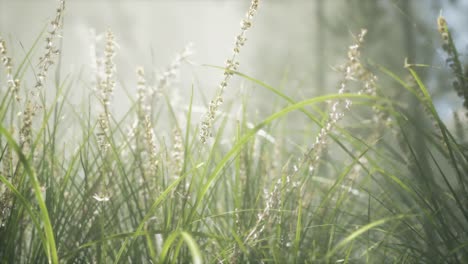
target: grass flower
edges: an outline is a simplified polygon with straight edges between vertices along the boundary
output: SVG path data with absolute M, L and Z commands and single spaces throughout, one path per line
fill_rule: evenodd
M 37 90 L 32 92 L 36 95 L 42 87 L 43 88 L 49 69 L 54 63 L 54 59 L 60 52 L 55 42 L 58 37 L 60 37 L 60 33 L 62 26 L 63 15 L 65 8 L 65 1 L 61 0 L 59 3 L 59 7 L 57 8 L 55 18 L 51 22 L 45 40 L 46 44 L 45 49 L 45 53 L 39 59 L 37 78 L 35 88 Z
M 99 80 L 98 85 L 98 89 L 100 92 L 100 99 L 104 109 L 105 114 L 108 115 L 110 114 L 109 107 L 115 86 L 114 75 L 116 67 L 113 59 L 115 55 L 115 43 L 114 36 L 111 30 L 109 28 L 106 33 L 106 42 L 104 52 L 104 79 Z
M 108 140 L 109 128 L 109 121 L 108 117 L 105 113 L 101 113 L 98 118 L 99 131 L 96 133 L 98 140 L 98 145 L 100 150 L 104 153 L 106 153 L 110 146 L 110 144 Z
M 144 175 L 153 175 L 157 172 L 159 162 L 157 154 L 156 138 L 155 137 L 151 120 L 152 109 L 150 103 L 150 95 L 153 93 L 147 85 L 144 69 L 140 67 L 136 69 L 137 79 L 137 119 L 129 134 L 129 138 L 135 138 L 136 143 L 135 150 L 148 155 L 143 157 L 149 157 L 149 162 L 146 163 L 146 159 L 139 161 L 149 165 L 141 164 L 145 168 Z
M 20 144 L 24 151 L 30 147 L 32 134 L 32 126 L 33 118 L 37 112 L 41 107 L 38 102 L 33 102 L 33 98 L 37 98 L 41 89 L 44 87 L 45 82 L 49 69 L 54 63 L 54 57 L 58 55 L 60 51 L 56 46 L 55 43 L 56 38 L 60 36 L 60 31 L 62 27 L 63 14 L 65 9 L 65 1 L 61 0 L 57 9 L 55 18 L 51 21 L 50 26 L 45 39 L 46 45 L 45 50 L 45 54 L 39 58 L 38 70 L 35 87 L 30 92 L 32 97 L 27 100 L 25 107 L 25 109 L 22 114 L 22 125 L 20 131 Z M 17 83 L 19 86 L 19 82 L 13 81 L 15 84 L 13 90 L 17 93 Z M 19 100 L 18 95 L 16 100 Z
M 109 108 L 115 86 L 114 74 L 115 72 L 115 65 L 113 61 L 115 54 L 115 43 L 114 36 L 111 30 L 109 28 L 106 33 L 106 42 L 104 52 L 104 60 L 105 64 L 104 73 L 104 79 L 98 79 L 98 83 L 99 99 L 101 103 L 103 108 L 103 112 L 99 115 L 98 119 L 98 123 L 100 131 L 97 133 L 98 141 L 98 145 L 103 152 L 106 153 L 110 145 L 109 141 L 108 141 L 110 125 L 109 121 L 110 119 L 110 112 Z
M 32 130 L 33 116 L 34 118 L 36 111 L 37 113 L 37 108 L 29 101 L 28 100 L 25 111 L 22 114 L 22 124 L 21 128 L 19 132 L 20 137 L 19 139 L 20 145 L 23 151 L 26 152 L 28 151 L 31 145 L 32 141 Z
M 174 170 L 174 174 L 175 178 L 178 178 L 181 174 L 183 169 L 184 155 L 184 148 L 182 136 L 179 130 L 180 129 L 175 128 L 174 130 L 173 128 L 173 141 L 174 141 L 171 155 L 172 157 L 173 164 Z
M 452 36 L 445 18 L 441 14 L 437 20 L 438 30 L 440 34 L 442 41 L 442 48 L 446 53 L 448 57 L 446 60 L 446 62 L 452 71 L 455 77 L 455 81 L 453 81 L 453 86 L 459 97 L 464 99 L 463 105 L 468 111 L 468 68 L 464 69 L 460 60 L 459 54 L 452 38 Z
M 7 49 L 5 40 L 0 37 L 0 60 L 5 68 L 7 85 L 9 91 L 12 92 L 15 97 L 16 101 L 18 102 L 20 101 L 19 90 L 20 85 L 20 81 L 19 79 L 15 79 L 12 72 L 13 65 L 11 57 L 7 54 Z
M 145 115 L 145 137 L 150 156 L 150 169 L 152 173 L 156 173 L 158 168 L 159 161 L 157 153 L 157 149 L 155 137 L 152 126 L 151 120 L 149 115 Z
M 245 43 L 247 39 L 245 34 L 252 25 L 253 19 L 258 10 L 259 0 L 252 0 L 251 4 L 244 18 L 241 22 L 241 29 L 240 33 L 236 36 L 235 41 L 232 57 L 226 61 L 224 76 L 218 87 L 216 96 L 209 102 L 208 110 L 203 119 L 201 123 L 201 127 L 199 137 L 200 141 L 204 144 L 207 142 L 208 138 L 212 136 L 211 130 L 219 107 L 223 104 L 223 94 L 225 89 L 228 85 L 230 79 L 233 74 L 233 71 L 237 71 L 239 64 L 237 57 L 240 52 L 241 48 Z
M 138 114 L 137 112 L 139 122 L 142 123 L 146 114 L 149 113 L 150 109 L 150 105 L 148 103 L 148 89 L 146 83 L 145 73 L 143 68 L 139 67 L 136 71 L 137 75 L 137 96 L 138 110 L 137 108 Z
M 0 37 L 0 59 L 4 67 L 5 67 L 7 76 L 11 76 L 12 72 L 12 59 L 7 54 L 7 49 L 5 40 Z
M 355 39 L 356 43 L 348 47 L 347 62 L 338 68 L 344 75 L 340 83 L 338 93 L 343 95 L 348 89 L 348 83 L 352 81 L 358 81 L 360 80 L 364 82 L 364 86 L 358 93 L 374 93 L 376 77 L 368 73 L 362 65 L 360 61 L 361 50 L 367 30 L 366 29 L 362 29 Z M 344 100 L 339 100 L 332 103 L 330 109 L 327 120 L 320 130 L 314 142 L 307 152 L 306 157 L 309 161 L 309 172 L 312 173 L 314 172 L 322 154 L 327 145 L 327 140 L 329 135 L 340 119 L 344 118 L 345 112 L 349 111 L 352 104 L 350 100 L 346 99 Z

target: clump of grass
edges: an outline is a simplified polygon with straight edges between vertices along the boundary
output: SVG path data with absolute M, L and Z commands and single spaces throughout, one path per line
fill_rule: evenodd
M 107 262 L 154 263 L 263 263 L 465 263 L 468 259 L 467 237 L 468 219 L 466 174 L 468 167 L 466 149 L 446 127 L 437 112 L 424 82 L 412 66 L 406 68 L 412 79 L 407 80 L 380 66 L 367 65 L 362 53 L 366 31 L 362 30 L 349 47 L 345 64 L 339 68 L 341 76 L 336 93 L 297 101 L 276 88 L 237 71 L 237 57 L 260 1 L 252 1 L 234 48 L 234 55 L 223 70 L 225 75 L 199 131 L 192 123 L 193 95 L 185 111 L 177 111 L 177 103 L 170 99 L 181 64 L 189 55 L 188 49 L 180 53 L 164 72 L 151 79 L 142 68 L 138 68 L 132 105 L 121 118 L 113 114 L 111 103 L 118 75 L 114 61 L 116 41 L 111 31 L 107 32 L 102 72 L 96 72 L 99 104 L 88 103 L 85 115 L 70 105 L 67 99 L 48 105 L 41 101 L 44 113 L 42 122 L 33 122 L 34 100 L 43 96 L 44 90 L 54 85 L 58 95 L 66 96 L 73 88 L 83 86 L 71 77 L 51 84 L 41 77 L 37 95 L 25 96 L 32 104 L 18 105 L 11 89 L 2 89 L 0 140 L 0 157 L 2 169 L 0 175 L 0 262 L 11 263 Z M 226 112 L 211 145 L 201 148 L 208 139 L 225 88 L 232 75 L 237 75 L 256 86 L 270 91 L 277 99 L 276 111 L 254 125 L 245 100 L 240 117 L 233 125 L 236 129 L 234 136 L 230 133 L 231 117 Z M 291 151 L 287 115 L 292 113 L 304 115 L 311 124 L 319 126 L 319 131 L 304 124 L 305 144 L 313 142 L 304 160 L 303 151 Z M 418 126 L 410 113 L 415 110 L 403 102 L 386 96 L 384 91 L 390 87 L 409 97 L 426 111 L 419 122 L 433 122 L 435 126 Z M 15 71 L 4 42 L 0 41 L 0 55 L 6 70 L 1 72 L 7 82 L 22 76 Z M 79 127 L 81 139 L 61 146 L 58 142 L 71 123 Z M 51 63 L 42 59 L 41 74 L 45 77 Z M 55 60 L 56 47 L 52 43 L 45 53 Z M 15 138 L 14 123 L 20 123 L 20 137 Z M 14 118 L 18 108 L 24 112 L 20 122 Z M 53 25 L 61 25 L 61 15 L 57 14 Z M 66 120 L 56 118 L 65 112 L 71 116 Z M 60 0 L 58 13 L 63 13 L 64 2 Z M 320 109 L 327 101 L 331 107 Z M 160 112 L 155 106 L 168 109 Z M 161 95 L 167 100 L 156 100 Z

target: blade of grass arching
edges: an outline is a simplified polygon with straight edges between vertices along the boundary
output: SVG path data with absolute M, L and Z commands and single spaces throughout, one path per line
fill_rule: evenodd
M 178 240 L 171 253 L 171 262 L 174 263 L 180 262 L 183 260 L 185 260 L 183 255 L 179 254 L 181 253 L 181 249 L 184 244 L 184 240 L 183 239 L 179 239 L 181 240 Z M 180 232 L 179 230 L 178 232 Z
M 247 75 L 237 71 L 230 71 L 230 70 L 220 66 L 210 65 L 202 65 L 209 67 L 219 69 L 224 71 L 228 71 L 230 73 L 235 74 L 246 79 L 263 87 L 269 90 L 278 96 L 282 98 L 290 103 L 294 103 L 295 101 L 277 89 L 271 86 L 267 85 L 267 84 Z
M 272 92 L 292 105 L 298 102 L 289 97 L 277 89 L 271 86 L 252 77 L 247 75 L 240 72 L 229 70 L 223 67 L 211 65 L 203 65 L 205 66 L 227 71 L 231 73 L 235 74 L 248 80 Z M 321 128 L 323 127 L 322 122 L 311 113 L 304 108 L 298 109 L 307 116 L 310 120 L 316 124 Z M 351 151 L 334 136 L 330 134 L 330 138 L 336 143 L 352 158 L 354 158 Z M 336 127 L 337 130 L 342 133 L 347 134 L 347 133 L 344 129 L 340 129 L 337 125 Z M 316 111 L 324 116 L 327 114 L 319 109 L 316 109 Z M 398 116 L 398 111 L 393 111 L 393 109 L 386 109 L 394 114 Z M 396 79 L 398 77 L 395 75 Z M 403 85 L 405 83 L 402 81 Z M 412 88 L 406 86 L 410 89 Z M 384 98 L 386 101 L 389 101 Z
M 264 119 L 264 120 L 245 134 L 218 163 L 214 170 L 209 177 L 204 185 L 199 192 L 194 207 L 195 211 L 201 204 L 204 199 L 207 192 L 212 185 L 217 179 L 223 169 L 233 156 L 237 155 L 246 143 L 262 128 L 273 121 L 279 118 L 284 116 L 288 113 L 297 110 L 301 109 L 305 106 L 329 100 L 338 99 L 378 99 L 377 97 L 365 95 L 347 94 L 333 94 L 313 98 L 299 102 L 295 104 L 288 106 Z
M 184 231 L 182 231 L 181 234 L 182 237 L 185 241 L 187 245 L 192 256 L 192 263 L 197 264 L 202 264 L 202 255 L 200 250 L 197 244 L 193 238 L 190 234 Z
M 174 231 L 166 238 L 164 243 L 162 249 L 160 256 L 160 260 L 159 263 L 167 263 L 166 258 L 167 260 L 168 256 L 170 249 L 175 242 L 176 240 L 179 236 L 180 235 L 178 231 Z
M 421 103 L 425 103 L 427 108 L 429 108 L 433 115 L 438 116 L 435 108 L 432 102 L 431 96 L 430 95 L 427 89 L 420 78 L 419 79 L 419 75 L 411 68 L 408 68 L 409 71 L 412 76 L 416 82 L 418 86 L 423 94 L 424 97 L 421 99 L 425 100 Z
M 229 70 L 223 67 L 211 65 L 203 65 L 205 66 L 214 68 L 229 72 L 230 73 L 235 74 L 256 84 L 260 86 L 261 87 L 265 88 L 273 93 L 287 102 L 291 104 L 294 104 L 298 102 L 295 100 L 283 93 L 279 90 L 263 82 L 243 73 L 236 71 Z M 305 109 L 300 109 L 300 111 L 304 113 L 307 117 L 315 123 L 320 126 L 321 124 L 319 120 L 313 116 L 310 112 Z
M 11 148 L 15 151 L 27 174 L 29 176 L 40 211 L 40 214 L 44 230 L 46 242 L 48 243 L 44 244 L 44 249 L 48 258 L 49 263 L 58 264 L 58 258 L 53 229 L 49 218 L 49 214 L 44 199 L 42 195 L 41 187 L 39 183 L 36 175 L 34 171 L 30 165 L 27 159 L 22 152 L 20 148 L 12 137 L 4 127 L 0 125 L 0 133 L 5 137 L 9 144 Z
M 272 106 L 276 106 L 278 102 L 277 99 L 280 98 L 290 104 L 294 104 L 298 102 L 284 93 L 279 90 L 284 88 L 284 84 L 281 84 L 280 89 L 275 88 L 267 84 L 248 75 L 237 71 L 227 70 L 228 72 L 235 74 L 255 84 L 266 89 L 276 95 L 275 102 Z M 310 105 L 316 113 L 312 113 L 304 108 L 298 109 L 307 116 L 306 117 L 320 127 L 322 127 L 320 119 L 315 116 L 322 116 L 323 118 L 327 114 L 319 108 L 314 105 Z M 226 70 L 225 68 L 217 66 L 205 65 L 206 66 L 223 70 Z
M 155 250 L 154 242 L 153 244 L 152 237 L 148 234 L 145 235 L 145 236 L 147 244 L 148 244 L 148 248 L 150 257 L 153 263 L 157 263 L 157 259 Z
M 404 81 L 391 71 L 383 66 L 378 64 L 377 64 L 373 66 L 375 66 L 381 71 L 398 83 L 408 91 L 416 97 L 418 98 L 420 97 L 415 90 Z
M 136 233 L 140 233 L 143 229 L 146 223 L 151 217 L 162 202 L 166 200 L 171 192 L 173 190 L 177 187 L 180 182 L 192 172 L 204 166 L 204 163 L 200 163 L 189 171 L 182 175 L 168 186 L 157 198 L 153 203 L 151 207 L 140 222 L 140 223 L 135 232 Z M 133 236 L 126 238 L 119 250 L 114 263 L 118 263 L 131 239 L 132 239 L 136 236 Z
M 286 101 L 292 105 L 298 102 L 289 97 L 277 89 L 267 84 L 245 74 L 236 71 L 232 71 L 232 73 L 251 81 L 256 84 L 267 89 Z M 305 114 L 309 119 L 322 128 L 322 124 L 319 119 L 314 116 L 314 115 L 303 108 L 298 109 Z M 353 153 L 333 135 L 330 135 L 331 139 L 337 144 L 352 158 L 355 156 L 351 154 Z M 379 105 L 372 105 L 381 110 L 387 112 L 395 116 L 400 116 L 400 112 L 393 109 L 393 107 L 389 109 L 381 109 Z M 395 75 L 394 75 L 389 71 L 387 72 L 390 74 L 414 94 L 417 95 L 412 88 L 408 86 L 401 80 Z M 348 136 L 355 138 L 354 136 L 350 134 L 345 130 L 337 126 L 336 129 L 341 133 Z M 211 67 L 226 70 L 223 67 L 206 65 L 207 66 Z M 319 110 L 317 111 L 324 116 L 327 114 Z M 393 102 L 386 100 L 392 105 L 393 105 Z
M 389 222 L 401 220 L 401 219 L 414 217 L 417 215 L 413 215 L 409 214 L 411 215 L 398 215 L 393 217 L 389 217 L 378 220 L 363 226 L 349 235 L 341 241 L 331 250 L 326 254 L 325 258 L 328 262 L 332 256 L 344 247 L 351 243 L 356 239 L 367 232 L 368 231 L 377 227 L 381 225 L 385 224 Z

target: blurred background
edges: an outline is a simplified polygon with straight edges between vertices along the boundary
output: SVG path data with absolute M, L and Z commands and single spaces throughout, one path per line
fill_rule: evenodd
M 247 34 L 248 41 L 241 51 L 239 71 L 278 88 L 282 87 L 287 94 L 299 100 L 308 97 L 337 91 L 337 81 L 341 75 L 333 69 L 345 61 L 347 48 L 353 43 L 353 34 L 357 34 L 361 28 L 368 28 L 364 57 L 371 62 L 385 66 L 398 74 L 406 74 L 403 65 L 406 57 L 412 63 L 432 65 L 421 70 L 443 116 L 450 122 L 451 112 L 460 109 L 461 103 L 452 88 L 450 74 L 445 64 L 445 55 L 442 50 L 436 20 L 440 12 L 446 17 L 464 62 L 467 62 L 468 32 L 468 0 L 333 0 L 262 0 L 252 29 Z M 201 65 L 215 65 L 222 66 L 231 55 L 235 37 L 240 29 L 240 22 L 251 2 L 247 0 L 157 0 L 153 1 L 145 0 L 67 0 L 60 71 L 63 76 L 80 72 L 84 81 L 92 79 L 90 67 L 94 62 L 93 49 L 102 49 L 104 32 L 108 27 L 113 31 L 119 48 L 115 58 L 119 83 L 115 92 L 116 110 L 127 108 L 129 94 L 136 94 L 136 81 L 135 68 L 143 65 L 147 71 L 164 71 L 188 43 L 193 43 L 193 55 L 189 57 L 190 62 L 182 65 L 180 76 L 173 98 L 187 103 L 193 85 L 195 93 L 195 105 L 203 109 L 214 94 L 216 88 L 222 77 L 222 71 Z M 54 17 L 57 0 L 0 0 L 0 34 L 10 42 L 10 50 L 16 58 L 22 58 L 32 45 L 46 24 Z M 252 88 L 252 84 L 236 77 L 230 85 L 226 97 L 247 96 L 260 116 L 271 111 L 271 100 L 265 100 L 271 93 L 264 90 Z M 77 95 L 87 94 L 90 87 L 84 86 L 82 91 L 76 90 Z M 391 84 L 380 83 L 392 94 Z

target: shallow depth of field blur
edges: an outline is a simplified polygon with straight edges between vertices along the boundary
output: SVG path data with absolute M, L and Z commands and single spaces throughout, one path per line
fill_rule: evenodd
M 467 138 L 468 88 L 468 2 L 463 0 L 298 0 L 284 1 L 270 0 L 118 1 L 0 0 L 0 263 L 424 263 L 466 263 L 468 259 L 468 142 Z

